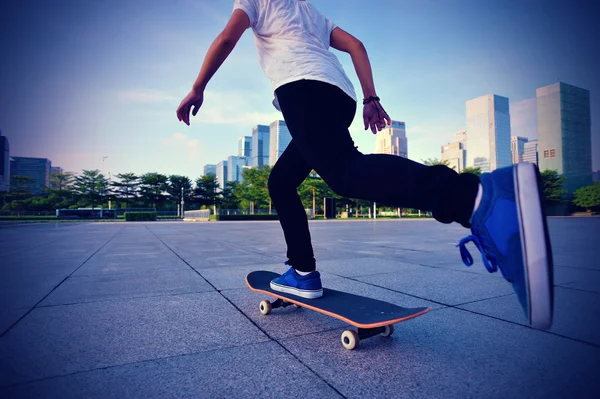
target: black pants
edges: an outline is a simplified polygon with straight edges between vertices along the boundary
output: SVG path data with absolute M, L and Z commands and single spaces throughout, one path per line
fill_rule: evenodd
M 300 80 L 280 87 L 275 91 L 292 140 L 271 171 L 268 186 L 272 202 L 278 214 L 288 248 L 287 255 L 289 264 L 301 271 L 314 271 L 316 266 L 306 214 L 297 190 L 313 168 L 335 193 L 345 197 L 373 201 L 389 206 L 414 208 L 432 212 L 435 219 L 443 223 L 457 222 L 468 228 L 480 179 L 472 174 L 460 174 L 445 166 L 426 166 L 399 156 L 379 154 L 362 154 L 355 146 L 348 129 L 356 112 L 356 102 L 337 87 L 326 83 L 308 80 Z

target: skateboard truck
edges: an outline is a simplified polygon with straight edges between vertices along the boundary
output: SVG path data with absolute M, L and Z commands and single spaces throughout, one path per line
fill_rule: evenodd
M 344 331 L 341 336 L 342 345 L 348 350 L 352 350 L 358 347 L 360 341 L 377 335 L 380 335 L 384 337 L 388 337 L 392 335 L 394 331 L 394 326 L 392 324 L 384 326 L 371 328 L 362 328 L 358 327 L 358 331 L 349 329 Z M 259 307 L 261 314 L 266 315 L 270 314 L 273 309 L 284 307 L 293 306 L 297 308 L 301 307 L 300 305 L 283 300 L 278 297 L 275 301 L 271 302 L 267 300 L 260 301 Z

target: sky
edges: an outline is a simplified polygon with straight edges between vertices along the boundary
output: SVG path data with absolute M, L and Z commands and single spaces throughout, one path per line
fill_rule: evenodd
M 209 45 L 224 27 L 231 13 L 234 0 L 5 0 L 0 18 L 0 131 L 9 139 L 11 156 L 46 157 L 66 171 L 79 173 L 84 169 L 98 169 L 113 176 L 119 173 L 156 173 L 184 175 L 193 180 L 202 175 L 204 164 L 215 164 L 237 153 L 237 138 L 250 135 L 255 124 L 268 124 L 283 117 L 272 105 L 273 91 L 260 67 L 249 29 L 206 88 L 204 105 L 189 127 L 177 120 L 175 110 L 194 82 Z M 591 91 L 593 169 L 600 169 L 600 54 L 593 38 L 600 37 L 600 28 L 594 19 L 598 6 L 589 1 L 527 0 L 490 1 L 486 0 L 312 0 L 315 7 L 342 28 L 365 43 L 372 65 L 377 93 L 392 119 L 406 122 L 409 158 L 419 161 L 440 156 L 441 146 L 451 141 L 455 133 L 465 129 L 466 101 L 487 94 L 502 95 L 510 99 L 512 135 L 536 138 L 536 89 L 559 80 Z M 375 151 L 375 135 L 362 129 L 361 106 L 349 131 L 360 151 L 368 153 Z M 349 56 L 332 49 L 340 60 L 361 99 L 362 93 Z

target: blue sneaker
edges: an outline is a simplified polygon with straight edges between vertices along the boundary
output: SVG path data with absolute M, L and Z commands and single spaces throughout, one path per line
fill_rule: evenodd
M 300 275 L 291 267 L 287 272 L 271 281 L 270 286 L 274 291 L 287 293 L 310 299 L 315 299 L 320 297 L 323 295 L 323 291 L 319 272 L 315 271 L 307 275 L 303 276 Z
M 473 265 L 473 259 L 466 247 L 467 242 L 473 242 L 482 255 L 484 265 L 489 272 L 496 272 L 499 267 L 505 279 L 511 282 L 531 326 L 540 329 L 547 329 L 552 325 L 553 305 L 553 265 L 550 244 L 546 222 L 541 200 L 539 171 L 535 165 L 530 163 L 520 163 L 509 167 L 483 174 L 480 179 L 483 192 L 480 204 L 471 221 L 471 235 L 461 240 L 459 244 L 462 259 L 466 266 Z

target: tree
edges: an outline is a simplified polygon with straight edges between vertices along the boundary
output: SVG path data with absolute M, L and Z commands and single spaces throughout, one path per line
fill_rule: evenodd
M 168 183 L 166 191 L 169 195 L 171 200 L 177 204 L 181 204 L 182 198 L 187 199 L 191 197 L 192 189 L 192 183 L 189 178 L 185 176 L 175 175 L 171 175 L 168 179 Z
M 83 170 L 81 175 L 76 176 L 74 179 L 74 189 L 76 194 L 79 198 L 79 203 L 84 206 L 90 206 L 93 208 L 97 205 L 99 205 L 102 199 L 104 190 L 108 184 L 106 180 L 99 170 Z
M 234 181 L 230 181 L 226 183 L 225 189 L 221 193 L 221 197 L 220 201 L 222 209 L 238 209 L 240 204 L 240 200 L 236 196 L 236 192 L 238 189 L 239 183 Z
M 421 160 L 424 165 L 431 166 L 440 165 L 449 166 L 450 165 L 448 160 L 439 160 L 436 158 L 430 158 L 423 160 L 424 159 Z
M 216 178 L 213 174 L 209 174 L 203 176 L 196 179 L 195 183 L 195 187 L 193 191 L 194 199 L 198 202 L 200 206 L 207 206 L 216 205 L 218 202 L 218 197 L 219 193 L 217 191 L 219 187 L 218 182 Z
M 249 168 L 244 169 L 242 173 L 243 180 L 236 188 L 236 196 L 240 201 L 240 205 L 244 208 L 251 208 L 253 203 L 255 209 L 268 208 L 271 202 L 268 190 L 268 181 L 272 167 L 266 166 L 261 169 Z
M 566 192 L 566 190 L 562 189 L 562 184 L 566 178 L 560 176 L 556 170 L 544 170 L 541 174 L 542 185 L 543 189 L 543 194 L 544 200 L 548 203 L 557 202 L 561 201 L 563 196 Z
M 469 173 L 474 174 L 478 176 L 481 176 L 482 172 L 480 167 L 467 167 L 463 169 L 461 173 Z
M 117 174 L 116 177 L 121 181 L 116 181 L 112 183 L 117 199 L 125 200 L 125 207 L 129 208 L 131 200 L 137 199 L 137 190 L 139 182 L 139 177 L 132 173 L 125 173 L 123 174 Z
M 158 173 L 146 173 L 140 177 L 140 182 L 139 186 L 140 198 L 147 204 L 155 208 L 160 208 L 166 200 L 166 196 L 165 193 L 168 187 L 168 177 Z
M 576 190 L 574 194 L 574 198 L 573 203 L 578 206 L 586 209 L 587 212 L 590 212 L 592 208 L 600 206 L 600 182 L 595 182 L 593 185 L 582 187 Z
M 27 176 L 13 175 L 11 179 L 9 191 L 6 195 L 6 199 L 10 201 L 3 206 L 3 210 L 10 210 L 17 211 L 19 215 L 21 211 L 27 210 L 27 204 L 26 200 L 31 197 L 30 185 L 36 180 Z

